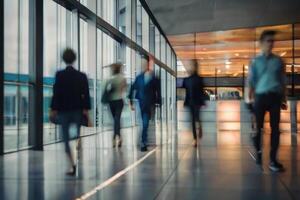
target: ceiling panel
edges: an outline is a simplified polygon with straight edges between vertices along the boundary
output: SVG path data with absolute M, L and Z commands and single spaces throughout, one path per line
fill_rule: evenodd
M 227 30 L 241 28 L 283 24 L 288 24 L 300 22 L 300 16 L 299 12 L 300 8 L 300 0 L 146 0 L 150 8 L 164 31 L 168 35 L 173 35 L 189 33 L 214 31 Z
M 293 36 L 292 25 L 277 25 L 275 26 L 269 26 L 265 27 L 240 29 L 234 30 L 211 32 L 188 34 L 173 36 L 175 35 L 169 37 L 171 43 L 179 59 L 186 62 L 182 63 L 188 68 L 189 64 L 192 59 L 197 59 L 201 75 L 206 76 L 213 76 L 217 73 L 218 75 L 235 76 L 239 76 L 243 74 L 243 68 L 249 65 L 251 59 L 260 52 L 258 39 L 263 30 L 274 30 L 278 33 L 275 38 L 274 53 L 282 57 L 287 64 L 291 64 L 293 62 L 292 57 Z M 300 58 L 300 40 L 295 40 L 295 56 Z M 298 24 L 296 24 L 295 35 L 296 37 L 300 36 L 300 28 Z M 244 73 L 247 73 L 247 69 L 244 69 Z

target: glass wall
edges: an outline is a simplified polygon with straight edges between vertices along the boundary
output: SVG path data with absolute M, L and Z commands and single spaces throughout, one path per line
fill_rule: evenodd
M 92 109 L 89 115 L 93 121 L 93 128 L 82 128 L 81 134 L 85 135 L 112 130 L 112 120 L 107 106 L 101 104 L 101 97 L 105 81 L 111 77 L 111 71 L 109 65 L 115 62 L 123 62 L 122 71 L 126 78 L 128 91 L 134 79 L 142 70 L 143 62 L 146 62 L 144 52 L 138 52 L 124 42 L 117 41 L 113 31 L 109 28 L 96 25 L 95 16 L 100 17 L 133 41 L 132 42 L 145 50 L 167 65 L 171 70 L 173 65 L 170 59 L 175 55 L 156 25 L 138 0 L 81 0 L 77 1 L 92 11 L 93 16 L 84 9 L 69 9 L 53 0 L 43 0 L 44 5 L 43 24 L 44 41 L 43 46 L 43 117 L 43 140 L 44 144 L 54 143 L 62 140 L 59 127 L 49 122 L 49 109 L 52 97 L 53 86 L 56 72 L 66 67 L 61 58 L 63 50 L 67 47 L 74 49 L 78 58 L 73 67 L 87 74 L 90 89 Z M 8 152 L 30 147 L 32 139 L 28 131 L 30 127 L 29 118 L 29 113 L 36 109 L 30 101 L 31 89 L 33 83 L 29 83 L 31 67 L 30 69 L 30 61 L 29 51 L 35 47 L 29 46 L 30 37 L 29 26 L 35 21 L 30 21 L 29 0 L 4 0 L 5 11 L 4 42 L 4 90 L 5 96 L 3 100 L 4 112 L 4 151 Z M 164 123 L 160 121 L 161 117 L 157 116 L 157 120 L 165 126 L 167 132 L 167 120 L 173 117 L 167 115 L 172 89 L 175 85 L 170 81 L 173 77 L 165 70 L 155 63 L 155 73 L 162 80 L 163 109 L 159 111 L 164 115 Z M 127 99 L 122 115 L 122 128 L 138 125 L 138 111 L 130 111 Z M 136 23 L 133 27 L 132 22 Z
M 4 101 L 3 99 L 4 107 L 4 152 L 11 151 L 20 149 L 29 145 L 28 138 L 28 124 L 29 102 L 29 57 L 29 0 L 17 1 L 19 0 L 4 0 L 4 56 Z

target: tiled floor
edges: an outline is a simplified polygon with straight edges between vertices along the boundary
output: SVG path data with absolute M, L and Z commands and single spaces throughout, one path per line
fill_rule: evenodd
M 204 136 L 198 149 L 190 147 L 191 137 L 191 132 L 180 132 L 177 139 L 175 134 L 171 143 L 158 146 L 155 152 L 137 166 L 102 190 L 96 192 L 90 199 L 97 199 L 120 200 L 127 199 L 131 200 L 174 199 L 220 199 L 224 200 L 245 199 L 253 200 L 300 199 L 300 148 L 290 144 L 297 144 L 298 137 L 293 137 L 289 134 L 283 134 L 279 157 L 288 170 L 280 174 L 270 173 L 267 167 L 268 161 L 268 153 L 269 135 L 265 134 L 264 163 L 262 169 L 256 165 L 251 155 L 253 151 L 250 142 L 250 134 L 246 131 L 220 131 L 216 133 L 214 125 L 205 124 L 204 129 Z M 140 153 L 136 146 L 137 136 L 136 131 L 130 129 L 123 132 L 124 146 L 120 149 L 111 149 L 111 136 L 109 132 L 83 138 L 83 149 L 79 157 L 79 168 L 77 177 L 68 177 L 64 175 L 67 165 L 62 144 L 47 145 L 44 152 L 32 151 L 25 151 L 5 155 L 0 158 L 0 199 L 23 199 L 37 200 L 50 199 L 75 199 L 90 191 L 95 187 L 137 161 L 147 153 Z M 249 124 L 242 124 L 243 128 Z

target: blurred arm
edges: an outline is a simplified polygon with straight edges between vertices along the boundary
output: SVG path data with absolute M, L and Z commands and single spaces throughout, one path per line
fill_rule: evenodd
M 247 82 L 249 87 L 249 91 L 248 94 L 250 102 L 254 100 L 255 88 L 256 77 L 255 68 L 255 61 L 252 61 L 250 65 L 249 73 Z
M 84 73 L 83 80 L 83 106 L 84 112 L 86 112 L 91 109 L 91 102 L 90 97 L 89 86 L 87 77 Z
M 161 91 L 161 82 L 159 78 L 157 78 L 156 83 L 157 81 L 157 85 L 156 88 L 157 86 L 156 91 L 157 102 L 160 106 L 162 102 Z
M 58 73 L 56 73 L 55 78 L 55 82 L 53 88 L 53 96 L 52 98 L 50 107 L 52 111 L 54 111 L 58 109 L 58 101 L 59 89 L 59 85 L 60 79 L 58 75 Z
M 130 101 L 130 105 L 134 104 L 133 103 L 133 100 L 134 92 L 136 89 L 137 79 L 135 79 L 134 83 L 131 85 L 128 97 Z

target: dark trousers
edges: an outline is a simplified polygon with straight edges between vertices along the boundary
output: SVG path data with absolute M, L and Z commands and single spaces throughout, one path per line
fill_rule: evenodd
M 271 137 L 271 146 L 270 157 L 271 161 L 276 161 L 277 157 L 277 153 L 279 145 L 280 135 L 279 127 L 280 119 L 280 112 L 282 100 L 282 96 L 278 94 L 274 93 L 269 93 L 267 94 L 256 95 L 255 98 L 255 114 L 257 126 L 257 133 L 255 137 L 254 138 L 254 144 L 257 151 L 261 151 L 261 135 L 264 124 L 264 117 L 266 112 L 269 111 L 270 115 Z
M 75 111 L 63 111 L 59 113 L 60 123 L 61 121 L 61 127 L 63 138 L 64 143 L 65 145 L 65 149 L 66 153 L 70 153 L 71 152 L 69 142 L 70 138 L 69 131 L 71 124 L 75 124 L 76 125 L 77 135 L 75 136 L 79 137 L 80 135 L 80 129 L 82 117 L 82 112 L 81 110 L 77 110 Z
M 121 115 L 124 105 L 123 100 L 121 99 L 119 100 L 110 101 L 110 103 L 109 104 L 113 119 L 114 123 L 114 140 L 118 135 L 120 138 L 121 121 Z
M 139 102 L 140 112 L 141 112 L 142 124 L 141 141 L 141 145 L 142 147 L 147 146 L 148 140 L 148 130 L 151 117 L 151 116 L 153 112 L 153 107 L 149 105 L 144 105 L 143 102 Z
M 142 123 L 143 127 L 142 128 L 142 136 L 141 140 L 142 146 L 147 146 L 148 133 L 149 123 L 151 116 L 150 112 L 142 111 L 141 110 L 142 119 Z
M 193 138 L 196 139 L 197 139 L 197 123 L 200 123 L 200 111 L 199 106 L 189 106 L 191 116 L 192 124 Z

